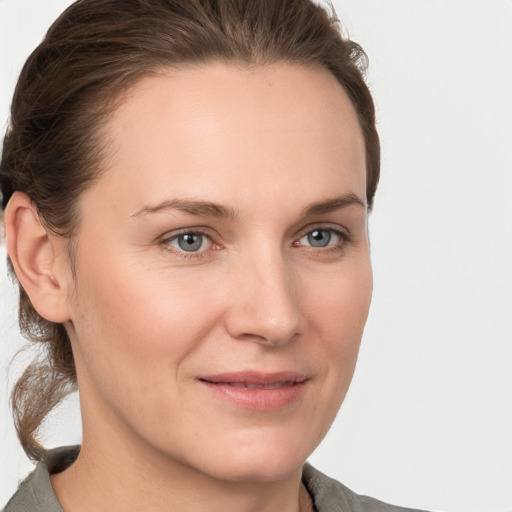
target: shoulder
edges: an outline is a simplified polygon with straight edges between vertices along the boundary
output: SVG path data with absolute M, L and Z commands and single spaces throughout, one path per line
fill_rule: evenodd
M 2 512 L 64 512 L 53 490 L 50 479 L 50 474 L 60 472 L 73 463 L 77 456 L 79 451 L 79 447 L 64 447 L 53 450 L 47 452 L 44 460 L 38 463 L 35 470 L 21 483 L 18 489 L 6 505 Z
M 328 477 L 314 468 L 310 465 L 306 464 L 303 469 L 303 480 L 313 499 L 317 512 L 423 512 L 421 511 L 399 507 L 387 504 L 373 498 L 357 494 L 339 482 Z

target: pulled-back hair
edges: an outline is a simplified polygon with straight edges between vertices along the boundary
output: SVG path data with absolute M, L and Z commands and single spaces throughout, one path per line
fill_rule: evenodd
M 72 242 L 78 226 L 77 199 L 99 174 L 105 149 L 100 130 L 120 101 L 123 92 L 143 77 L 157 73 L 163 69 L 217 61 L 250 66 L 284 62 L 313 67 L 323 67 L 331 72 L 347 93 L 356 111 L 365 140 L 367 176 L 367 203 L 371 209 L 379 175 L 379 142 L 376 130 L 374 104 L 363 77 L 366 66 L 366 56 L 360 46 L 343 36 L 333 9 L 324 8 L 309 0 L 78 0 L 63 13 L 50 28 L 44 39 L 28 59 L 21 73 L 12 102 L 10 122 L 4 141 L 0 169 L 0 181 L 3 209 L 15 191 L 25 192 L 37 208 L 41 220 L 48 230 Z M 37 359 L 27 368 L 14 387 L 12 405 L 17 432 L 24 449 L 30 458 L 38 461 L 45 452 L 37 439 L 38 430 L 45 417 L 68 393 L 76 388 L 76 373 L 69 339 L 63 325 L 50 322 L 38 315 L 25 292 L 20 286 L 19 322 L 22 331 L 29 340 L 44 344 L 44 360 Z

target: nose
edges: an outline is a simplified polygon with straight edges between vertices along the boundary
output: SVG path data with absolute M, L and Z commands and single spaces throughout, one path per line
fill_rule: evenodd
M 230 305 L 225 315 L 225 325 L 228 332 L 235 339 L 252 341 L 270 346 L 277 346 L 285 344 L 304 332 L 305 326 L 305 320 L 301 312 L 298 295 L 298 283 L 291 270 L 282 257 L 265 258 L 253 258 L 244 265 L 240 265 L 231 275 L 230 298 Z

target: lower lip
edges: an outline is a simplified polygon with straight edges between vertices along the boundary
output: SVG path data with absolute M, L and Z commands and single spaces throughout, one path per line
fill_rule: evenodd
M 241 408 L 259 411 L 277 411 L 291 406 L 299 401 L 304 395 L 308 381 L 299 382 L 272 389 L 252 388 L 241 387 L 220 383 L 213 383 L 205 381 L 198 381 L 203 385 L 212 393 L 216 396 L 233 404 Z

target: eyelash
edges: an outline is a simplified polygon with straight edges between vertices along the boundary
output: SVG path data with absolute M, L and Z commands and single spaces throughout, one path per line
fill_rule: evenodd
M 324 247 L 305 246 L 307 250 L 325 254 L 326 253 L 343 251 L 346 245 L 352 242 L 351 234 L 347 231 L 343 231 L 332 227 L 320 226 L 308 227 L 292 244 L 293 247 L 300 247 L 300 240 L 317 231 L 322 231 L 327 232 L 339 238 L 338 243 Z M 193 252 L 173 248 L 170 244 L 185 235 L 198 235 L 206 238 L 210 245 L 216 245 L 209 233 L 198 228 L 184 230 L 174 234 L 161 240 L 161 244 L 165 250 L 184 259 L 204 258 L 209 249 Z

